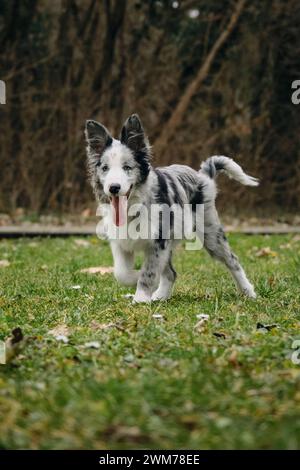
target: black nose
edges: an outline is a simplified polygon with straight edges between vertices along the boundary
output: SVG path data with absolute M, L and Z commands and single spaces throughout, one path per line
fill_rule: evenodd
M 121 188 L 121 185 L 119 184 L 112 184 L 109 189 L 110 193 L 116 195 L 114 194 L 118 194 Z

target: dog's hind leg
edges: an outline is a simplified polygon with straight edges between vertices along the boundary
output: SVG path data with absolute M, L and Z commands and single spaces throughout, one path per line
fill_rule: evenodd
M 139 275 L 139 271 L 134 270 L 134 253 L 124 251 L 117 242 L 111 242 L 111 248 L 114 260 L 114 275 L 117 281 L 121 284 L 127 286 L 135 286 L 137 283 Z
M 169 258 L 161 274 L 158 288 L 156 290 L 152 295 L 151 300 L 153 301 L 162 300 L 166 300 L 170 298 L 172 293 L 173 286 L 176 279 L 176 272 L 172 264 L 172 252 L 170 251 Z
M 249 281 L 236 255 L 231 250 L 223 229 L 219 221 L 218 215 L 213 202 L 204 207 L 204 246 L 210 255 L 214 258 L 224 263 L 231 273 L 232 276 L 239 291 L 251 298 L 256 298 L 256 294 L 252 285 Z

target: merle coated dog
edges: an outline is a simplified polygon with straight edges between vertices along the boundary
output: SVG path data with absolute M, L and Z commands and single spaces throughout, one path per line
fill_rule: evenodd
M 256 298 L 255 292 L 236 256 L 231 250 L 219 220 L 215 205 L 216 191 L 215 177 L 218 173 L 222 172 L 244 185 L 257 186 L 259 180 L 245 174 L 241 167 L 231 159 L 224 156 L 214 156 L 203 162 L 198 172 L 187 166 L 175 164 L 167 167 L 153 168 L 151 164 L 151 153 L 148 140 L 139 117 L 134 113 L 125 122 L 121 131 L 120 140 L 114 139 L 103 125 L 93 120 L 87 120 L 85 132 L 87 143 L 88 168 L 92 187 L 100 205 L 106 203 L 114 214 L 109 223 L 121 226 L 131 205 L 138 203 L 149 209 L 154 204 L 171 206 L 175 203 L 179 206 L 190 205 L 193 212 L 197 204 L 202 205 L 204 214 L 203 245 L 212 257 L 224 263 L 231 273 L 239 291 L 248 297 Z M 152 218 L 151 222 L 154 227 L 154 236 L 144 239 L 130 236 L 125 239 L 109 239 L 114 261 L 114 275 L 119 282 L 125 285 L 137 285 L 134 302 L 148 302 L 170 298 L 176 274 L 172 264 L 172 253 L 178 240 L 173 237 L 164 237 L 162 233 L 162 218 Z M 145 259 L 140 271 L 134 270 L 134 254 L 141 250 L 145 253 Z M 174 217 L 170 225 L 174 226 Z

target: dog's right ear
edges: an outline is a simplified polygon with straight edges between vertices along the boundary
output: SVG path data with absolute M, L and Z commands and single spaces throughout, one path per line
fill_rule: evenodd
M 148 147 L 148 140 L 145 134 L 141 120 L 137 114 L 132 114 L 125 122 L 123 126 L 121 131 L 121 135 L 120 139 L 122 143 L 129 147 L 134 153 L 136 153 Z
M 96 156 L 100 159 L 101 156 L 106 147 L 112 144 L 112 138 L 108 130 L 101 124 L 96 121 L 92 120 L 86 120 L 85 135 L 88 146 L 88 152 L 89 156 L 96 157 Z

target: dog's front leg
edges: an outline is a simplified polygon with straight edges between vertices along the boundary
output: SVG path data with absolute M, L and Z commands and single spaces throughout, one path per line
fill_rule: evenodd
M 153 246 L 147 251 L 145 260 L 141 270 L 137 285 L 137 289 L 133 301 L 134 303 L 147 302 L 151 302 L 151 297 L 153 292 L 157 287 L 162 270 L 164 268 L 169 257 L 170 252 L 169 247 L 164 244 L 160 244 L 159 242 L 155 242 Z
M 127 286 L 135 286 L 137 283 L 139 275 L 139 271 L 133 269 L 134 267 L 134 253 L 124 251 L 117 241 L 113 241 L 111 244 L 111 248 L 114 260 L 114 275 L 117 281 L 121 284 Z

